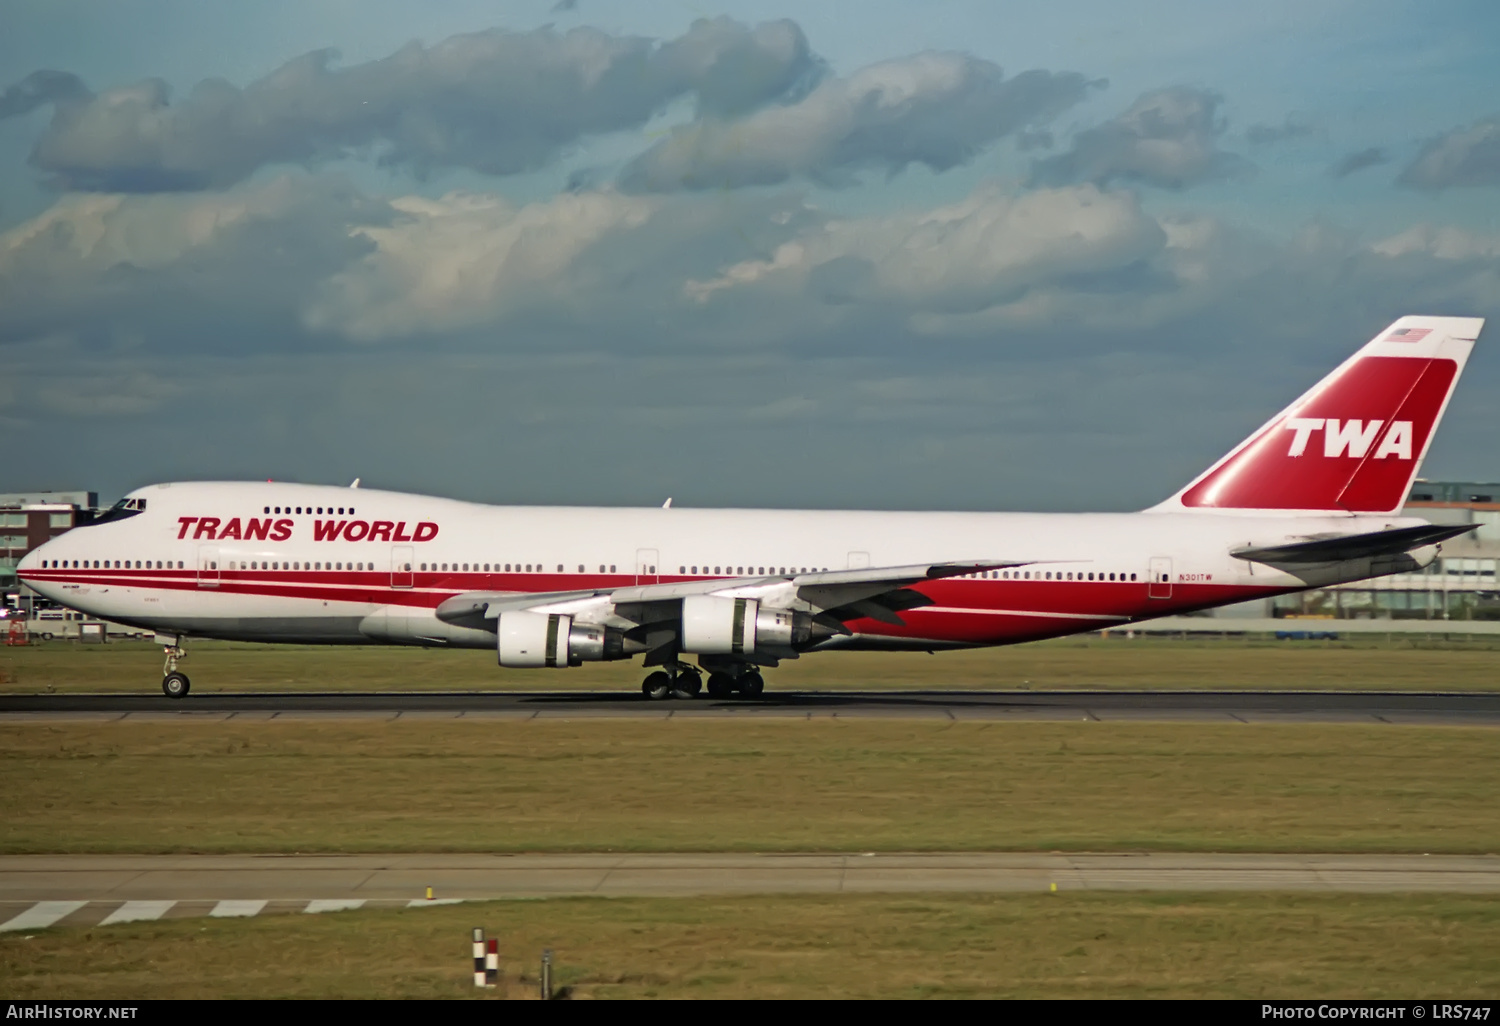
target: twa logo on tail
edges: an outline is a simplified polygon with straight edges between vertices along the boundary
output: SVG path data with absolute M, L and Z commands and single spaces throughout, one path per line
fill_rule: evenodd
M 1289 418 L 1285 423 L 1286 430 L 1295 432 L 1286 455 L 1299 458 L 1306 452 L 1311 435 L 1315 432 L 1323 432 L 1323 456 L 1330 458 L 1345 456 L 1355 458 L 1366 457 L 1384 422 L 1378 419 L 1363 421 L 1355 419 L 1348 420 L 1308 418 Z M 1392 421 L 1373 457 L 1377 460 L 1393 456 L 1402 460 L 1412 460 L 1412 421 Z
M 1288 510 L 1387 513 L 1400 509 L 1484 321 L 1476 318 L 1404 317 L 1380 334 L 1217 463 L 1157 509 Z

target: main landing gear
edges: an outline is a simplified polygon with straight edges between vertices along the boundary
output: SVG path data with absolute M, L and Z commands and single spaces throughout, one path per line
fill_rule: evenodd
M 703 679 L 698 669 L 683 663 L 673 663 L 648 675 L 642 685 L 642 693 L 650 699 L 663 700 L 668 698 L 689 699 L 697 697 L 704 688 Z M 707 680 L 707 691 L 710 698 L 727 699 L 737 697 L 750 699 L 757 698 L 764 692 L 764 678 L 754 667 L 745 665 L 736 668 L 734 673 L 718 671 L 710 673 Z
M 191 681 L 187 675 L 176 670 L 178 661 L 187 655 L 179 643 L 164 644 L 165 656 L 164 674 L 162 685 L 163 693 L 170 699 L 182 699 L 189 694 Z

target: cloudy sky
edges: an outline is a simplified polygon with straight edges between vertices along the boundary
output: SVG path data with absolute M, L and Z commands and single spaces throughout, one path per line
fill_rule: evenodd
M 1248 6 L 1181 0 L 950 0 L 441 2 L 422 6 L 391 0 L 0 0 L 0 425 L 8 442 L 0 488 L 92 487 L 109 496 L 161 479 L 268 478 L 372 485 L 504 502 L 922 508 L 1134 509 L 1167 495 L 1400 314 L 1500 315 L 1500 7 L 1489 0 L 1267 0 Z M 1427 476 L 1499 479 L 1500 356 L 1483 339 L 1434 447 Z

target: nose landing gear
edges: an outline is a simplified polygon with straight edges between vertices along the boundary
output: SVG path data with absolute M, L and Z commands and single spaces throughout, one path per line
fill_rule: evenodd
M 162 686 L 164 694 L 170 699 L 182 699 L 189 694 L 191 681 L 187 675 L 177 670 L 177 662 L 187 656 L 184 648 L 175 640 L 164 644 L 165 658 Z

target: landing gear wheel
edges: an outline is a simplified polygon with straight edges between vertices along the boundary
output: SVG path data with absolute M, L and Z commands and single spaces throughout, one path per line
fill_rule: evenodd
M 190 680 L 187 675 L 179 672 L 173 672 L 168 674 L 163 678 L 162 687 L 164 694 L 170 699 L 181 699 L 187 696 L 190 690 Z
M 739 678 L 739 690 L 742 697 L 751 699 L 760 697 L 764 690 L 764 679 L 758 671 L 750 671 Z
M 650 674 L 644 681 L 642 685 L 642 691 L 645 696 L 651 699 L 666 699 L 672 690 L 672 682 L 670 676 L 663 671 L 657 671 Z
M 711 697 L 720 699 L 731 698 L 735 693 L 737 686 L 733 677 L 723 673 L 713 673 L 707 679 L 707 691 Z
M 681 671 L 677 675 L 671 689 L 671 697 L 678 699 L 693 699 L 701 692 L 703 684 L 701 676 L 696 671 Z

